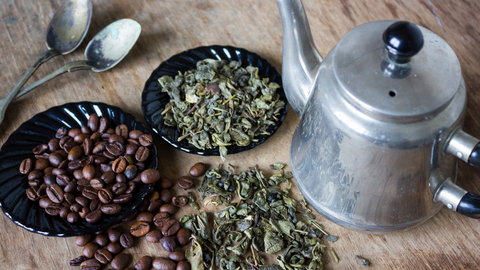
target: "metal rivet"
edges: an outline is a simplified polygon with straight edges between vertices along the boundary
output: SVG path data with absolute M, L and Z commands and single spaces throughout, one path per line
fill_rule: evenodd
M 453 205 L 449 203 L 450 204 L 447 204 L 448 209 L 452 209 L 453 207 Z
M 462 158 L 463 156 L 464 155 L 460 152 L 457 152 L 457 156 L 458 158 Z

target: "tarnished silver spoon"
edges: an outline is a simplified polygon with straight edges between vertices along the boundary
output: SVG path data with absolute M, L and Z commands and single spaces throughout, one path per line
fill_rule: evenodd
M 6 109 L 9 104 L 32 75 L 41 65 L 55 56 L 68 54 L 77 48 L 83 40 L 88 30 L 90 24 L 92 12 L 92 4 L 90 0 L 71 0 L 64 3 L 56 12 L 48 26 L 46 33 L 46 40 L 47 50 L 40 54 L 19 81 L 5 98 L 0 100 L 0 123 L 3 121 Z
M 92 70 L 96 72 L 100 72 L 108 70 L 120 62 L 128 53 L 136 42 L 141 32 L 141 26 L 136 21 L 129 19 L 122 19 L 112 23 L 100 31 L 88 44 L 84 56 L 85 60 L 74 61 L 66 64 L 60 68 L 28 86 L 18 93 L 17 97 L 22 96 L 36 87 L 62 74 L 79 70 Z

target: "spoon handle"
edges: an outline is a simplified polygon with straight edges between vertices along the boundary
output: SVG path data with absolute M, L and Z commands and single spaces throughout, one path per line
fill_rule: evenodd
M 32 90 L 38 86 L 58 76 L 67 72 L 71 72 L 79 70 L 91 70 L 92 66 L 88 64 L 86 60 L 77 60 L 79 61 L 74 61 L 66 64 L 60 68 L 47 75 L 21 90 L 17 95 L 16 98 L 18 98 Z
M 0 100 L 0 125 L 4 118 L 6 109 L 11 101 L 14 99 L 19 91 L 24 85 L 32 75 L 41 65 L 49 60 L 54 57 L 61 54 L 59 52 L 51 50 L 46 50 L 39 55 L 34 62 L 25 73 L 20 80 L 14 87 L 10 92 L 4 99 Z

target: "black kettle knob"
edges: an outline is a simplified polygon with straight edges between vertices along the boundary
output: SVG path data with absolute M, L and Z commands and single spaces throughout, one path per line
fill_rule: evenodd
M 409 62 L 411 57 L 418 53 L 422 48 L 424 44 L 423 36 L 420 29 L 415 24 L 408 22 L 404 21 L 400 21 L 391 25 L 384 31 L 383 36 L 383 40 L 386 47 L 388 51 L 389 58 L 394 62 L 400 64 L 404 64 Z

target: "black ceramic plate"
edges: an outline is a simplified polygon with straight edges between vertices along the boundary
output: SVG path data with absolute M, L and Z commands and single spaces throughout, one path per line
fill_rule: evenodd
M 201 60 L 209 58 L 222 60 L 235 61 L 241 60 L 243 68 L 249 65 L 259 68 L 259 75 L 263 78 L 269 77 L 271 82 L 275 82 L 282 86 L 281 74 L 267 61 L 256 54 L 243 49 L 229 46 L 221 46 L 215 45 L 195 48 L 185 51 L 173 56 L 164 62 L 156 69 L 152 73 L 145 85 L 142 96 L 142 109 L 146 120 L 152 129 L 157 134 L 171 145 L 186 152 L 208 156 L 215 155 L 219 155 L 218 147 L 213 149 L 200 150 L 189 144 L 187 140 L 178 141 L 178 137 L 181 136 L 177 128 L 164 125 L 163 117 L 161 113 L 170 99 L 167 93 L 161 92 L 161 87 L 157 80 L 164 75 L 169 75 L 173 77 L 178 74 L 178 70 L 182 72 L 189 70 L 196 69 L 196 63 Z M 232 154 L 251 149 L 260 144 L 273 135 L 282 123 L 287 113 L 288 103 L 283 88 L 277 90 L 281 98 L 286 104 L 274 126 L 272 126 L 267 130 L 270 135 L 264 135 L 256 137 L 258 141 L 242 147 L 233 145 L 227 148 L 228 154 Z
M 92 224 L 88 223 L 81 219 L 76 223 L 69 223 L 63 218 L 47 215 L 43 209 L 39 207 L 38 201 L 34 202 L 29 200 L 26 195 L 26 188 L 28 187 L 27 176 L 19 173 L 19 165 L 26 158 L 35 158 L 31 150 L 37 145 L 46 143 L 55 136 L 56 131 L 63 126 L 70 128 L 79 128 L 87 123 L 90 114 L 95 113 L 110 119 L 109 127 L 125 124 L 130 130 L 137 129 L 149 134 L 145 126 L 132 115 L 117 107 L 101 103 L 80 102 L 66 104 L 48 109 L 44 112 L 38 114 L 24 123 L 15 131 L 11 135 L 0 150 L 0 206 L 6 215 L 16 224 L 30 231 L 45 235 L 58 236 L 68 236 L 81 235 L 99 231 L 118 223 L 135 209 L 145 197 L 151 186 L 143 184 L 137 185 L 133 195 L 133 200 L 123 205 L 120 213 L 115 215 L 104 215 L 99 222 Z M 154 145 L 151 157 L 145 162 L 146 168 L 157 168 L 157 150 Z

